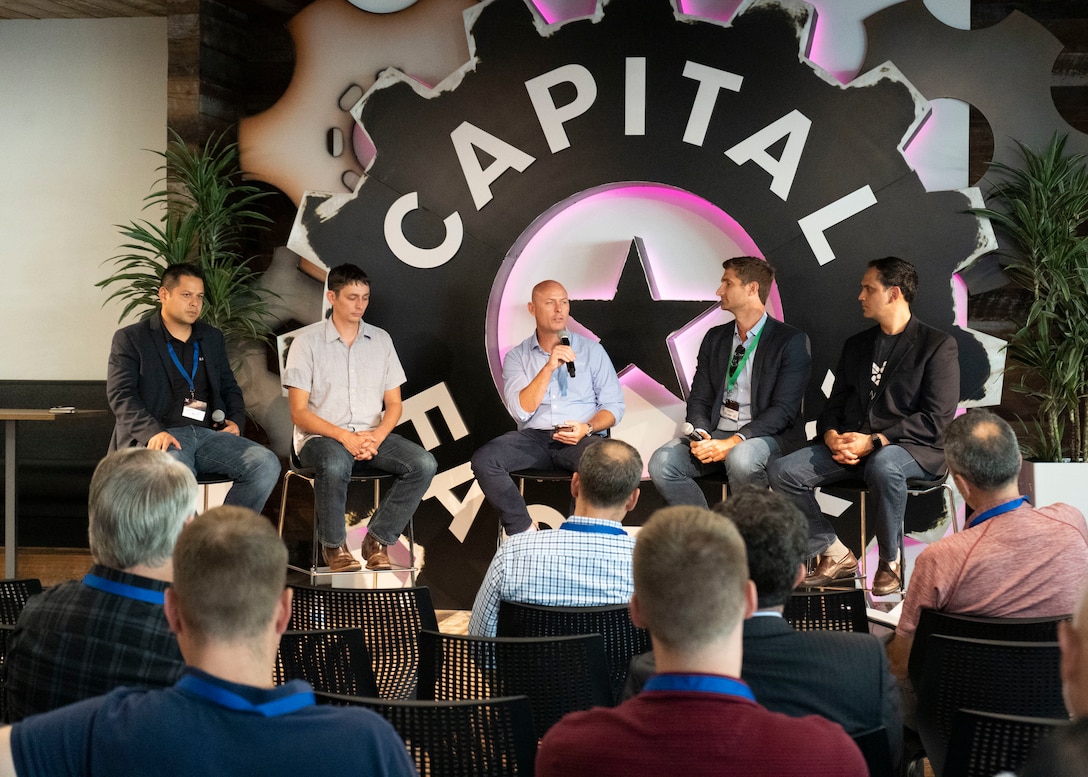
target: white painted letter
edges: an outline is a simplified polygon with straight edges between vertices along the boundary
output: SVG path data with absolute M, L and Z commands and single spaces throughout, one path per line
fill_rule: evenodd
M 684 142 L 698 146 L 703 144 L 719 91 L 724 88 L 739 93 L 743 80 L 742 76 L 688 61 L 685 65 L 683 76 L 698 81 L 699 86 L 683 138 Z
M 463 225 L 459 215 L 456 211 L 442 221 L 446 229 L 446 237 L 440 245 L 430 249 L 421 248 L 409 242 L 403 234 L 402 223 L 405 216 L 412 211 L 418 209 L 418 192 L 410 192 L 397 199 L 390 207 L 384 220 L 384 231 L 387 245 L 397 258 L 406 264 L 422 269 L 429 269 L 437 267 L 451 260 L 461 246 L 463 238 Z
M 824 265 L 836 258 L 824 233 L 829 228 L 844 221 L 878 202 L 870 187 L 867 185 L 859 189 L 799 220 L 798 224 L 806 238 L 819 264 Z
M 490 185 L 509 169 L 513 169 L 522 172 L 535 161 L 533 157 L 468 122 L 464 122 L 450 134 L 462 171 L 478 211 L 492 199 Z M 479 158 L 476 152 L 477 147 L 495 159 L 487 168 L 481 168 Z
M 571 64 L 563 66 L 529 80 L 525 85 L 537 115 L 538 121 L 553 154 L 570 146 L 563 123 L 584 113 L 593 105 L 597 95 L 597 87 L 591 73 L 584 66 Z M 575 97 L 571 102 L 561 108 L 556 106 L 551 98 L 550 89 L 563 82 L 569 83 L 575 87 Z
M 742 165 L 748 161 L 753 161 L 772 176 L 770 191 L 780 197 L 783 201 L 787 200 L 804 148 L 811 125 L 811 121 L 797 110 L 793 111 L 725 152 L 728 157 L 738 165 Z M 781 159 L 777 160 L 767 153 L 766 149 L 778 142 L 784 135 L 787 139 Z
M 624 130 L 626 136 L 638 136 L 645 135 L 645 123 L 646 57 L 627 57 L 626 61 Z
M 468 434 L 467 427 L 445 382 L 441 382 L 425 390 L 403 400 L 401 423 L 407 421 L 412 423 L 425 449 L 431 450 L 439 446 L 439 439 L 427 415 L 428 411 L 438 409 L 454 440 L 460 439 Z

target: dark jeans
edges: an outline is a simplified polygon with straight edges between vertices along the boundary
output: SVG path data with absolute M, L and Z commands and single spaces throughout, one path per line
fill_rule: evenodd
M 572 472 L 576 470 L 582 454 L 588 446 L 603 439 L 597 435 L 590 435 L 572 446 L 552 440 L 552 430 L 526 429 L 507 433 L 485 444 L 474 453 L 471 460 L 472 470 L 486 498 L 499 511 L 502 524 L 509 535 L 529 529 L 531 520 L 523 498 L 510 475 L 512 471 L 527 469 L 560 469 Z
M 217 474 L 230 478 L 234 483 L 224 499 L 224 504 L 247 507 L 261 513 L 268 497 L 281 476 L 281 462 L 272 451 L 253 441 L 233 434 L 196 426 L 183 426 L 167 429 L 181 444 L 181 449 L 171 448 L 167 453 L 184 464 L 198 476 Z

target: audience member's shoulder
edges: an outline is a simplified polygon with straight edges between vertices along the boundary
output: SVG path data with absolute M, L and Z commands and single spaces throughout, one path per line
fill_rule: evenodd
M 1037 512 L 1041 513 L 1050 517 L 1080 526 L 1085 526 L 1085 516 L 1080 510 L 1073 506 L 1063 502 L 1059 502 L 1043 506 L 1036 508 Z

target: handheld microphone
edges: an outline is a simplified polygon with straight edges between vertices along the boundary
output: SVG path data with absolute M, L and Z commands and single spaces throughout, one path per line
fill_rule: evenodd
M 682 434 L 692 441 L 702 441 L 707 438 L 702 435 L 706 434 L 705 430 L 697 429 L 689 422 L 685 422 L 681 428 Z
M 215 409 L 212 414 L 212 423 L 211 428 L 214 430 L 222 430 L 225 426 L 225 415 L 224 411 L 220 409 Z
M 569 333 L 567 330 L 563 330 L 560 334 L 560 343 L 565 346 L 570 347 L 570 342 Z M 566 365 L 568 371 L 569 377 L 574 378 L 576 374 L 576 368 L 574 362 L 567 362 Z

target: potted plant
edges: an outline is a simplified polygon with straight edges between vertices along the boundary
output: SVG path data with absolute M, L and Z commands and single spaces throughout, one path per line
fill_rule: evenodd
M 106 302 L 115 299 L 126 301 L 119 322 L 134 312 L 145 318 L 157 312 L 159 280 L 166 265 L 188 261 L 201 267 L 205 278 L 205 301 L 202 319 L 221 330 L 232 353 L 236 355 L 246 341 L 268 341 L 271 331 L 268 298 L 276 294 L 262 287 L 248 259 L 242 256 L 243 239 L 247 230 L 264 227 L 272 219 L 254 207 L 269 193 L 240 181 L 237 143 L 225 143 L 223 135 L 213 137 L 201 148 L 191 149 L 173 130 L 165 152 L 153 151 L 164 159 L 156 190 L 145 198 L 146 207 L 163 213 L 157 221 L 142 219 L 118 226 L 127 242 L 121 247 L 128 252 L 106 260 L 115 263 L 115 272 L 95 285 L 102 288 L 114 287 Z
M 1033 442 L 1025 447 L 1027 458 L 1042 462 L 1078 462 L 1088 471 L 1088 366 L 1088 238 L 1081 234 L 1088 219 L 1088 172 L 1085 154 L 1066 154 L 1066 136 L 1056 136 L 1039 152 L 1018 143 L 1022 163 L 1018 166 L 994 163 L 997 181 L 989 199 L 996 207 L 979 209 L 1009 241 L 1005 269 L 1012 282 L 1028 293 L 1027 317 L 1008 341 L 1008 373 L 1014 389 L 1025 393 L 1037 403 L 1038 413 L 1028 430 Z M 1074 476 L 1070 496 L 1054 498 L 1039 492 L 1039 484 L 1029 487 L 1037 505 L 1055 501 L 1080 501 L 1079 508 L 1085 510 L 1087 471 Z M 1027 476 L 1041 469 L 1029 461 L 1024 465 Z

